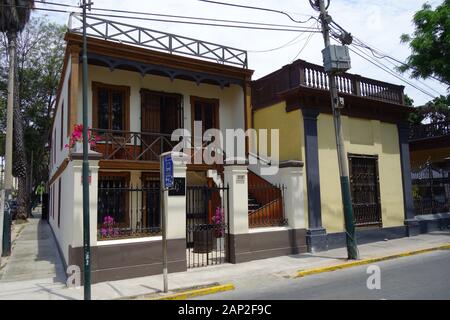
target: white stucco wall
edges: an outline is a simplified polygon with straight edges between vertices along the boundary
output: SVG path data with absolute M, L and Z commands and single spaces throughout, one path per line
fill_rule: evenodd
M 65 73 L 64 80 L 61 90 L 60 96 L 56 110 L 54 121 L 51 133 L 52 141 L 51 146 L 52 146 L 51 150 L 52 154 L 50 166 L 50 178 L 56 172 L 63 161 L 67 158 L 68 154 L 68 149 L 64 146 L 69 143 L 68 133 L 71 133 L 72 128 L 67 128 L 68 104 L 69 101 L 68 92 L 69 77 L 71 72 L 71 59 L 69 55 Z M 61 146 L 61 126 L 63 126 L 62 145 L 62 149 Z M 61 123 L 61 112 L 64 112 L 64 118 Z M 54 151 L 53 148 L 56 148 L 56 158 L 53 158 Z
M 150 75 L 142 76 L 137 72 L 118 70 L 111 71 L 109 68 L 91 65 L 89 68 L 88 104 L 89 102 L 89 125 L 92 126 L 92 82 L 100 82 L 106 84 L 126 86 L 130 86 L 130 131 L 134 131 L 139 132 L 141 123 L 141 106 L 140 89 L 146 89 L 163 92 L 180 94 L 184 97 L 182 101 L 184 110 L 184 127 L 191 130 L 191 108 L 190 97 L 195 96 L 214 99 L 219 99 L 219 121 L 221 130 L 229 128 L 244 128 L 244 92 L 242 86 L 234 85 L 221 89 L 219 85 L 202 84 L 198 85 L 192 81 L 182 80 L 176 79 L 173 81 L 166 77 Z M 82 102 L 79 98 L 78 113 L 78 122 L 82 121 Z M 80 81 L 79 90 L 80 98 L 82 93 L 82 87 Z

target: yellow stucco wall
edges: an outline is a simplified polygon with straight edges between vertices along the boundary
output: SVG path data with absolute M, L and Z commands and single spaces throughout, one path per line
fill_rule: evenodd
M 300 115 L 300 111 L 298 110 L 288 113 L 285 110 L 286 106 L 285 102 L 281 102 L 270 107 L 257 110 L 254 113 L 254 127 L 256 130 L 263 129 L 278 129 L 280 139 L 279 152 L 281 160 L 302 160 L 301 150 L 297 147 L 301 144 L 301 128 L 299 127 Z M 268 147 L 269 155 L 271 150 L 270 143 Z
M 367 120 L 343 116 L 342 121 L 345 144 L 347 153 L 371 155 L 378 155 L 381 206 L 383 227 L 402 226 L 404 219 L 403 197 L 399 148 L 397 128 L 395 124 L 385 123 L 375 120 Z M 323 225 L 329 233 L 342 232 L 344 228 L 336 147 L 335 143 L 334 126 L 332 116 L 327 114 L 319 114 L 318 121 L 319 163 Z M 286 114 L 284 102 L 254 112 L 254 125 L 255 129 L 270 128 L 280 128 L 280 160 L 305 160 L 303 119 L 300 109 Z M 305 173 L 304 178 L 304 209 L 307 214 L 307 186 Z M 305 214 L 305 224 L 308 225 L 308 215 Z
M 370 155 L 378 155 L 380 193 L 383 227 L 403 226 L 404 214 L 402 180 L 397 128 L 395 124 L 384 123 L 377 120 L 369 120 L 347 117 L 343 116 L 342 121 L 346 152 L 348 153 Z M 332 116 L 325 114 L 319 114 L 318 121 L 319 161 L 323 226 L 330 232 L 340 232 L 344 230 L 344 225 L 341 200 L 340 187 L 333 121 Z
M 300 109 L 286 113 L 286 104 L 284 101 L 269 107 L 257 110 L 253 114 L 254 127 L 256 130 L 261 129 L 279 129 L 279 135 L 280 139 L 279 148 L 279 153 L 280 161 L 287 160 L 299 160 L 303 161 L 305 158 L 304 139 L 303 118 Z M 303 191 L 305 219 L 305 226 L 308 222 L 307 192 L 306 174 L 303 174 Z

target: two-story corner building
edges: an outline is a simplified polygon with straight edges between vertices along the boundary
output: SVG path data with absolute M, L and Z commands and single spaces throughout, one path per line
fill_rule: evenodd
M 411 109 L 404 105 L 403 87 L 346 73 L 337 77 L 339 96 L 345 98 L 345 105 L 342 111 L 342 123 L 349 168 L 354 216 L 357 229 L 358 243 L 401 237 L 417 231 L 417 227 L 408 226 L 408 221 L 414 217 L 412 205 L 408 141 L 409 126 L 405 121 Z M 252 83 L 253 123 L 255 128 L 271 128 L 280 130 L 280 160 L 300 160 L 304 162 L 306 174 L 304 176 L 304 196 L 305 224 L 308 228 L 307 237 L 310 252 L 345 245 L 344 225 L 334 127 L 327 76 L 322 67 L 298 60 Z
M 174 130 L 183 128 L 198 136 L 193 124 L 201 121 L 201 132 L 211 129 L 219 129 L 226 137 L 225 129 L 240 129 L 244 131 L 251 127 L 251 105 L 250 88 L 252 71 L 247 68 L 247 52 L 221 45 L 97 18 L 89 17 L 87 30 L 88 86 L 88 120 L 92 138 L 96 140 L 89 153 L 90 171 L 90 219 L 92 278 L 94 282 L 162 273 L 161 213 L 160 202 L 160 155 L 171 150 L 178 142 L 170 138 Z M 292 204 L 292 195 L 287 195 L 286 211 L 283 201 L 286 187 L 273 184 L 253 173 L 248 174 L 245 162 L 238 165 L 232 161 L 223 165 L 188 161 L 187 165 L 177 164 L 174 171 L 177 188 L 168 195 L 168 238 L 169 272 L 183 271 L 187 268 L 229 262 L 234 263 L 306 250 L 302 212 Z M 66 265 L 83 266 L 82 182 L 82 149 L 80 143 L 67 147 L 76 126 L 82 123 L 82 39 L 79 16 L 74 14 L 66 36 L 67 48 L 51 134 L 51 155 L 49 187 L 49 221 L 58 243 L 59 249 Z M 300 176 L 295 164 L 282 169 L 285 179 L 277 182 L 288 185 Z M 206 142 L 192 149 L 191 156 L 209 146 Z M 233 154 L 224 148 L 222 154 Z
M 114 249 L 106 244 L 114 237 L 129 244 L 131 238 L 157 241 L 160 234 L 159 169 L 160 154 L 171 150 L 179 141 L 170 141 L 173 131 L 182 127 L 194 133 L 194 121 L 202 121 L 202 133 L 211 128 L 222 130 L 238 128 L 246 130 L 250 113 L 249 81 L 253 72 L 247 68 L 247 55 L 245 51 L 216 44 L 105 20 L 88 18 L 88 110 L 89 126 L 97 141 L 90 152 L 91 176 L 90 209 L 98 215 L 91 217 L 91 243 L 93 247 L 94 278 L 98 280 L 115 278 L 106 271 L 101 275 L 95 275 L 95 270 L 106 269 L 123 269 L 132 276 L 160 272 L 151 266 L 145 269 L 139 266 L 152 264 L 145 260 L 140 261 L 139 256 L 161 257 L 161 244 L 150 246 L 135 239 L 134 252 L 126 257 L 128 248 L 117 239 Z M 80 147 L 67 148 L 75 126 L 82 123 L 82 39 L 79 16 L 73 14 L 71 24 L 65 38 L 67 45 L 51 137 L 50 210 L 50 222 L 66 264 L 80 264 L 82 245 L 81 212 Z M 186 185 L 206 186 L 221 178 L 220 166 L 201 163 L 187 164 Z M 186 254 L 173 258 L 171 270 L 186 269 Z M 173 254 L 180 254 L 177 241 L 172 242 Z M 128 258 L 136 260 L 126 265 L 119 265 Z M 202 202 L 200 189 L 195 201 Z M 210 218 L 214 208 L 208 212 Z

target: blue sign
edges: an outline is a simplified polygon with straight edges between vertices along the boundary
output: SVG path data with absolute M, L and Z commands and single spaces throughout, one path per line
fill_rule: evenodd
M 164 188 L 166 189 L 173 188 L 174 181 L 173 174 L 173 163 L 171 155 L 168 155 L 163 158 L 163 170 Z

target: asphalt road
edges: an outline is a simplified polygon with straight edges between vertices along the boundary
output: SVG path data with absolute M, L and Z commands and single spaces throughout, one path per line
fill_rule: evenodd
M 362 266 L 294 279 L 287 279 L 280 276 L 272 275 L 263 278 L 261 277 L 249 278 L 235 282 L 236 290 L 196 298 L 195 300 L 233 299 L 240 300 L 276 300 L 281 299 L 286 300 L 331 299 L 380 300 L 378 299 L 394 300 L 399 299 L 404 300 L 427 299 L 450 299 L 450 250 L 444 250 L 386 261 L 377 263 L 380 273 L 380 289 L 368 289 L 367 284 L 368 278 L 372 275 L 372 284 L 377 284 L 373 279 L 373 273 L 367 273 L 370 265 Z

